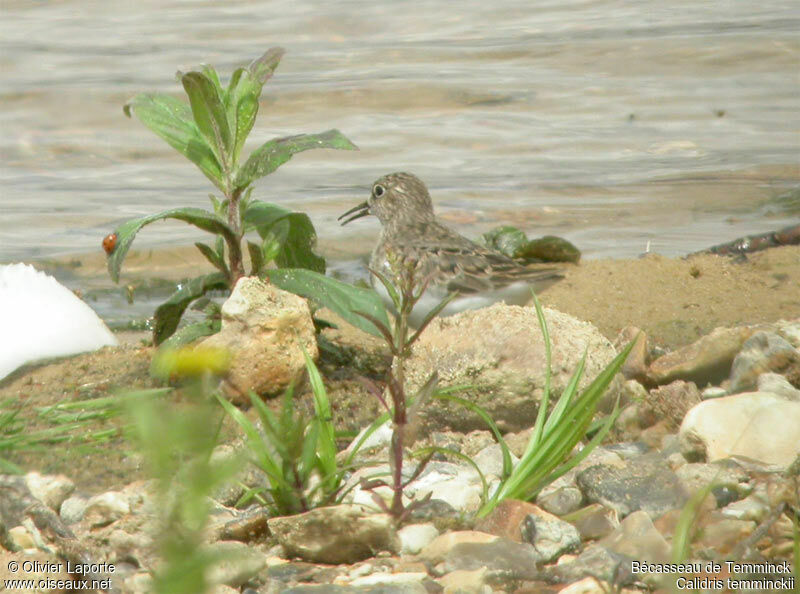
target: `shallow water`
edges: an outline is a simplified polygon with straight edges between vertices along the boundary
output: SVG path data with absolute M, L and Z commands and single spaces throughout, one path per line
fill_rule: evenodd
M 224 75 L 276 44 L 288 51 L 274 78 L 267 85 L 250 148 L 275 136 L 339 128 L 361 148 L 360 152 L 312 151 L 300 155 L 257 185 L 255 196 L 309 212 L 336 266 L 368 252 L 379 226 L 371 219 L 340 228 L 335 216 L 364 199 L 374 178 L 396 169 L 415 172 L 429 184 L 439 214 L 471 237 L 499 223 L 513 223 L 533 235 L 558 234 L 572 241 L 589 257 L 632 257 L 649 248 L 666 255 L 683 254 L 744 235 L 773 230 L 799 221 L 800 213 L 784 206 L 783 196 L 800 188 L 800 38 L 800 15 L 795 1 L 732 2 L 675 0 L 661 4 L 590 0 L 480 2 L 389 2 L 353 0 L 334 3 L 231 1 L 227 2 L 75 0 L 40 2 L 6 0 L 0 21 L 2 213 L 0 217 L 0 261 L 33 260 L 99 250 L 101 238 L 125 219 L 178 205 L 206 206 L 211 184 L 190 164 L 136 121 L 123 117 L 122 104 L 139 91 L 181 92 L 172 74 L 208 61 Z M 135 248 L 192 243 L 201 235 L 183 224 L 158 223 L 142 231 Z

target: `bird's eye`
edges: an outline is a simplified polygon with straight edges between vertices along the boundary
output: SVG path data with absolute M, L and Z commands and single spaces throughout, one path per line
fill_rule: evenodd
M 385 189 L 382 185 L 378 184 L 376 184 L 373 188 L 372 192 L 374 197 L 378 198 L 382 197 L 385 193 Z

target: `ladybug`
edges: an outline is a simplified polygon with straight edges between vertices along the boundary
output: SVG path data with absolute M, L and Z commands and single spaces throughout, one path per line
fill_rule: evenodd
M 107 255 L 110 255 L 114 250 L 116 246 L 117 240 L 117 233 L 111 233 L 105 237 L 102 241 L 102 246 Z

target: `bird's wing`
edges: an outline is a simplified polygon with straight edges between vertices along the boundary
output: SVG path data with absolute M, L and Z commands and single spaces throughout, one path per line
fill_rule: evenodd
M 407 248 L 419 264 L 420 278 L 429 278 L 432 284 L 446 286 L 448 291 L 457 291 L 463 294 L 468 294 L 495 290 L 520 281 L 537 282 L 561 277 L 558 267 L 535 265 L 522 265 L 500 253 L 481 246 L 437 223 L 433 229 L 429 228 L 426 234 L 418 239 L 408 238 Z

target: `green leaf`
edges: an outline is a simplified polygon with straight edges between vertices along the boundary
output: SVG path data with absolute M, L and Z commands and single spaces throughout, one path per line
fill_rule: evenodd
M 232 162 L 237 163 L 246 139 L 252 129 L 259 107 L 259 98 L 264 84 L 272 75 L 279 63 L 284 51 L 281 47 L 275 47 L 270 49 L 259 58 L 255 60 L 246 68 L 239 68 L 233 74 L 225 95 L 225 107 L 234 137 L 233 158 Z
M 177 349 L 198 339 L 218 333 L 221 327 L 221 320 L 217 319 L 208 319 L 202 321 L 184 326 L 175 332 L 167 339 L 161 343 L 160 348 L 166 348 Z
M 235 188 L 245 188 L 254 181 L 273 172 L 297 153 L 316 148 L 325 148 L 349 150 L 358 150 L 358 148 L 338 130 L 333 129 L 319 134 L 304 134 L 270 140 L 254 151 L 237 173 L 235 183 Z
M 137 95 L 125 104 L 123 108 L 125 114 L 130 117 L 132 111 L 141 122 L 175 149 L 194 163 L 215 186 L 224 191 L 222 168 L 213 150 L 205 141 L 192 118 L 192 113 L 188 105 L 168 95 L 143 93 Z
M 216 251 L 209 246 L 200 242 L 195 242 L 195 245 L 211 264 L 221 272 L 227 276 L 230 275 L 226 264 Z
M 224 170 L 230 170 L 233 140 L 227 114 L 220 94 L 221 90 L 211 79 L 201 72 L 193 71 L 182 75 L 181 80 L 190 101 L 191 110 L 197 127 L 209 146 L 213 147 L 218 160 Z
M 354 312 L 363 312 L 375 318 L 389 328 L 389 321 L 379 295 L 371 290 L 357 287 L 307 269 L 272 269 L 264 272 L 271 282 L 280 288 L 302 296 L 314 302 L 321 307 L 327 307 L 354 326 L 376 336 L 381 335 L 374 325 Z
M 226 236 L 232 241 L 236 241 L 236 235 L 226 222 L 214 214 L 199 208 L 186 207 L 173 209 L 127 221 L 118 227 L 115 231 L 117 238 L 117 243 L 115 248 L 108 258 L 108 270 L 113 281 L 118 283 L 120 270 L 123 261 L 135 236 L 142 227 L 153 222 L 169 218 L 185 221 L 205 231 Z
M 220 272 L 214 272 L 191 280 L 179 286 L 178 290 L 165 302 L 156 309 L 154 317 L 153 339 L 155 344 L 159 345 L 172 335 L 175 331 L 185 310 L 192 301 L 202 296 L 210 290 L 228 288 L 228 278 Z
M 279 206 L 261 201 L 256 200 L 249 203 L 243 214 L 245 231 L 254 228 L 263 239 L 272 236 L 279 242 L 279 248 L 274 260 L 277 265 L 284 268 L 305 268 L 322 273 L 325 271 L 325 259 L 313 253 L 317 238 L 315 230 L 307 214 L 293 212 Z

